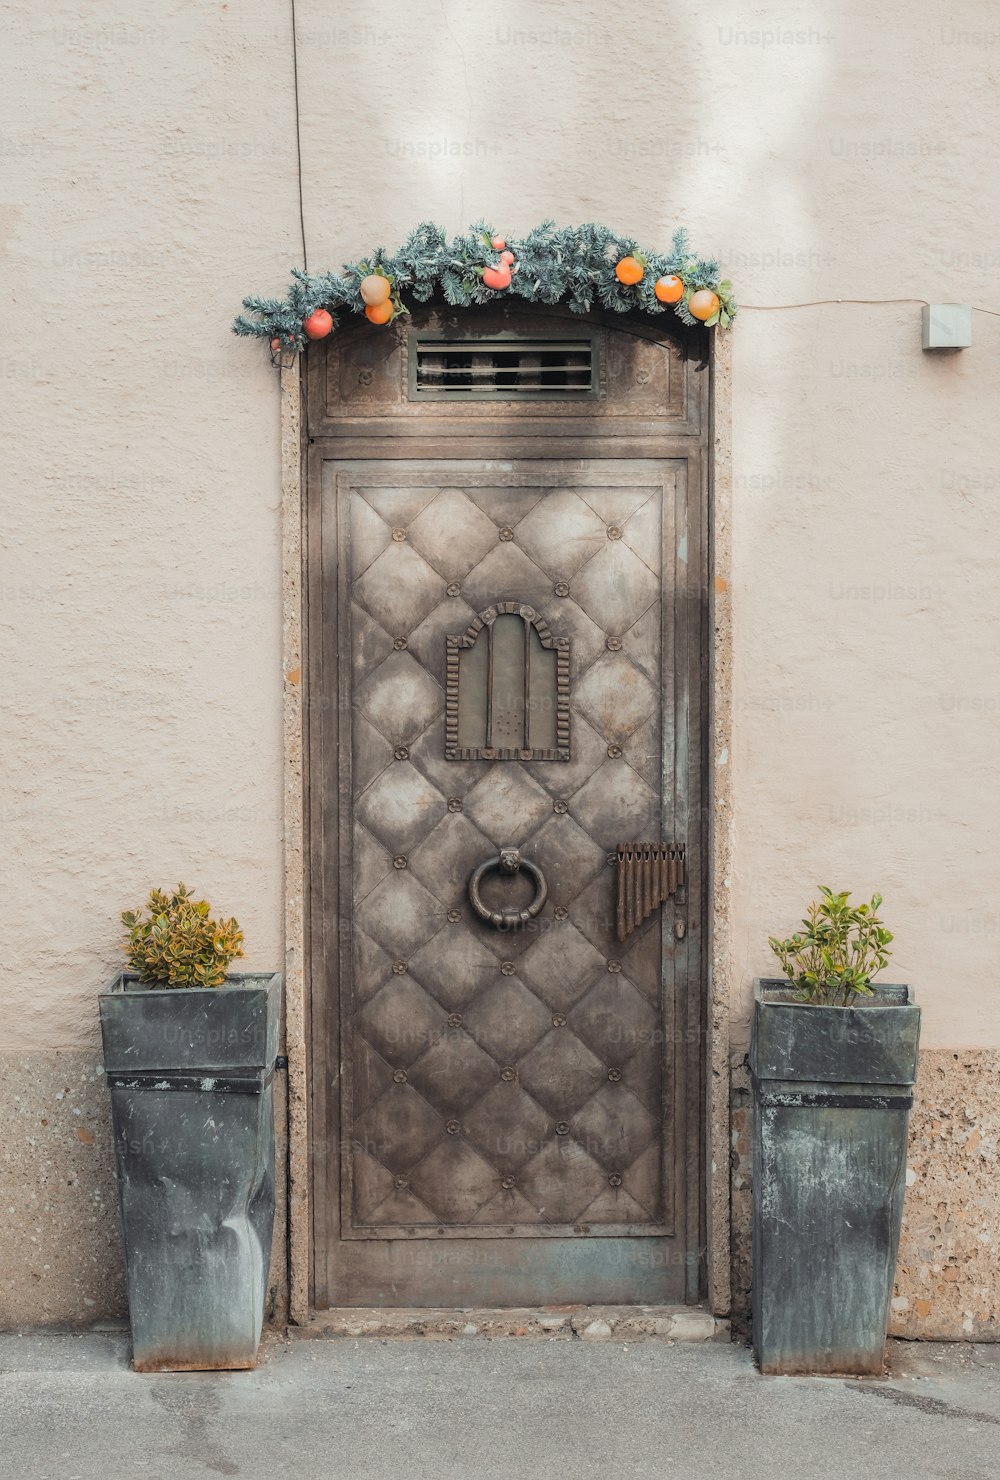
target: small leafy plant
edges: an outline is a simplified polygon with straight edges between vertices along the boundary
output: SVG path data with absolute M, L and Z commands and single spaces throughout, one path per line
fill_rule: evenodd
M 230 961 L 245 955 L 242 948 L 244 937 L 235 919 L 213 920 L 208 901 L 194 899 L 185 885 L 180 882 L 172 896 L 157 888 L 151 891 L 144 916 L 143 909 L 122 912 L 121 919 L 128 935 L 123 945 L 130 968 L 138 973 L 141 981 L 171 988 L 198 987 L 218 987 L 224 983 Z
M 821 898 L 810 905 L 802 930 L 788 939 L 769 938 L 770 946 L 795 989 L 796 1000 L 816 1005 L 851 1006 L 855 998 L 874 995 L 870 980 L 883 969 L 891 954 L 887 948 L 894 937 L 884 926 L 877 913 L 883 901 L 880 894 L 874 894 L 870 902 L 851 906 L 849 892 L 834 893 L 829 887 L 819 886 Z

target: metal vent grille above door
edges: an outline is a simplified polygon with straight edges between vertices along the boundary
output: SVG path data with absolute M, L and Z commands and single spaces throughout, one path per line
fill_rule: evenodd
M 445 340 L 413 336 L 409 348 L 409 390 L 411 399 L 594 399 L 599 393 L 598 359 L 593 337 L 528 339 L 499 337 L 483 340 Z

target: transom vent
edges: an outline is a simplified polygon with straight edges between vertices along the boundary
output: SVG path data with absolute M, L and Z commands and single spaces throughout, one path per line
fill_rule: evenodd
M 593 340 L 583 339 L 504 339 L 473 341 L 411 340 L 411 394 L 418 397 L 478 399 L 576 398 L 592 396 L 598 392 Z

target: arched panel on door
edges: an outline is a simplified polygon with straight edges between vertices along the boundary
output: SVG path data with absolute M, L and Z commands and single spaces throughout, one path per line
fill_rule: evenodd
M 512 760 L 531 761 L 570 760 L 570 720 L 569 697 L 570 645 L 568 637 L 554 637 L 544 619 L 531 607 L 512 601 L 498 603 L 480 612 L 465 633 L 447 636 L 447 688 L 446 757 L 451 760 Z

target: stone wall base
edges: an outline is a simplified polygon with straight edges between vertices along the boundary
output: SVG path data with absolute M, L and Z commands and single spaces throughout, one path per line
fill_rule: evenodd
M 97 1051 L 0 1054 L 0 1203 L 5 1231 L 0 1246 L 0 1330 L 39 1326 L 83 1326 L 127 1316 L 110 1121 L 110 1103 Z M 922 1051 L 911 1130 L 908 1184 L 890 1332 L 907 1339 L 1000 1341 L 1000 1049 Z M 734 1330 L 745 1330 L 750 1308 L 751 1144 L 752 1114 L 747 1070 L 740 1064 L 732 1074 L 731 1233 Z M 287 1286 L 284 1095 L 278 1093 L 277 1213 L 270 1279 L 272 1324 L 283 1325 L 287 1315 Z
M 4 1232 L 0 1244 L 0 1330 L 45 1326 L 88 1326 L 100 1321 L 128 1316 L 111 1127 L 111 1107 L 99 1050 L 0 1054 L 0 1206 Z M 285 1214 L 285 1114 L 283 1081 L 277 1081 L 275 1097 L 277 1128 L 277 1207 L 269 1286 L 272 1323 L 285 1323 L 287 1270 Z

